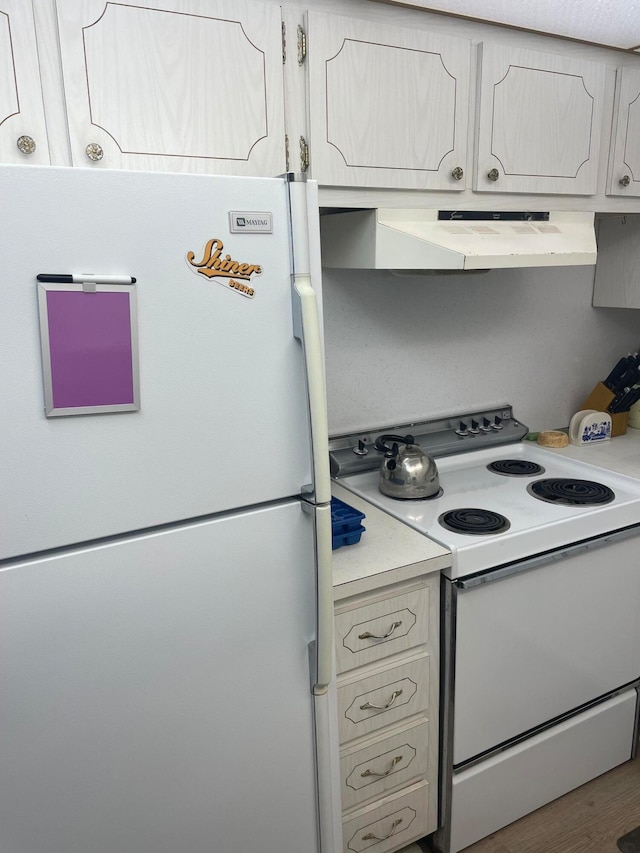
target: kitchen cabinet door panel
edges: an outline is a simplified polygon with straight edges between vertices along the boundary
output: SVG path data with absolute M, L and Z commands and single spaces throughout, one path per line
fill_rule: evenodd
M 614 123 L 613 151 L 608 194 L 616 196 L 640 196 L 640 71 L 626 67 L 618 71 L 616 106 L 617 111 Z
M 393 666 L 338 686 L 340 742 L 344 744 L 355 738 L 366 735 L 418 713 L 428 710 L 430 691 L 429 686 L 431 657 L 427 654 L 422 654 L 399 665 Z
M 269 176 L 284 172 L 284 131 L 280 9 L 263 3 L 196 0 L 158 0 L 153 6 L 92 0 L 58 0 L 58 11 L 64 79 L 74 165 Z M 86 148 L 90 143 L 101 147 L 92 154 L 99 159 L 89 159 Z
M 32 5 L 24 0 L 0 0 L 0 163 L 46 164 L 50 162 L 43 106 Z
M 430 33 L 310 12 L 308 16 L 310 126 L 311 130 L 311 175 L 323 184 L 462 190 L 465 186 L 466 147 L 470 45 L 469 40 L 435 36 Z M 458 166 L 463 172 L 457 180 L 451 173 Z
M 350 809 L 363 802 L 382 796 L 387 792 L 427 775 L 429 770 L 429 721 L 421 720 L 404 726 L 400 729 L 394 729 L 392 733 L 356 749 L 346 750 L 340 760 L 342 805 L 345 810 Z
M 596 266 L 593 295 L 593 305 L 597 307 L 631 308 L 640 309 L 640 254 L 637 249 L 640 244 L 640 215 L 619 214 L 599 217 L 597 221 L 598 261 Z
M 427 642 L 429 627 L 429 588 L 426 587 L 377 602 L 366 604 L 354 610 L 336 613 L 335 620 L 336 642 L 336 661 L 339 673 L 369 663 Z
M 343 822 L 344 853 L 362 853 L 370 848 L 377 853 L 387 853 L 427 834 L 433 818 L 428 809 L 429 798 L 428 783 L 422 781 L 398 793 L 391 795 L 375 804 L 364 808 L 355 813 Z
M 598 159 L 602 121 L 606 68 L 602 65 L 562 56 L 485 44 L 479 47 L 480 62 L 478 120 L 477 168 L 474 189 L 480 191 L 547 193 L 592 194 L 596 192 Z

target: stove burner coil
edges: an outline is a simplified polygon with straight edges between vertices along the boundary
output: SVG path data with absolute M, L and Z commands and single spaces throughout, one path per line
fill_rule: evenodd
M 599 505 L 609 503 L 615 499 L 615 493 L 607 486 L 596 482 L 578 479 L 560 478 L 552 478 L 535 481 L 527 486 L 527 491 L 533 496 L 540 500 L 560 505 L 574 506 L 589 505 Z
M 540 475 L 545 472 L 545 468 L 537 463 L 522 459 L 504 459 L 495 461 L 487 465 L 487 469 L 491 472 L 505 476 L 523 477 Z
M 480 508 L 460 508 L 442 514 L 438 519 L 439 523 L 445 528 L 453 532 L 472 535 L 490 535 L 502 533 L 508 530 L 510 526 L 508 519 L 496 512 Z

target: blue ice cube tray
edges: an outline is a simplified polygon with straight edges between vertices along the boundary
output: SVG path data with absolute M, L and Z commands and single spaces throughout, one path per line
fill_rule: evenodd
M 332 549 L 334 550 L 343 546 L 355 544 L 360 541 L 361 535 L 367 529 L 360 523 L 366 516 L 341 500 L 336 498 L 332 498 L 331 503 L 332 529 Z

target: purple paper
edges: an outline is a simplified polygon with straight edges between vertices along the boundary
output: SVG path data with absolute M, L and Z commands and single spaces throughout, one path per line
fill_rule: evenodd
M 82 291 L 47 291 L 47 305 L 53 400 L 54 408 L 105 406 L 134 403 L 131 327 L 129 293 L 115 292 L 86 293 Z

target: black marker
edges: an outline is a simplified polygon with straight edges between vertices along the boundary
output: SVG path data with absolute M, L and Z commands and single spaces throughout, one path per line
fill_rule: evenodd
M 57 283 L 61 284 L 70 283 L 77 283 L 81 284 L 85 282 L 119 285 L 128 285 L 136 283 L 136 278 L 127 276 L 109 275 L 100 276 L 93 274 L 38 274 L 36 277 L 38 281 L 46 283 Z

